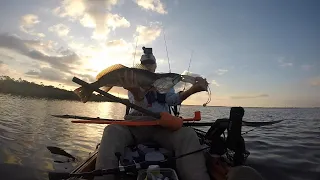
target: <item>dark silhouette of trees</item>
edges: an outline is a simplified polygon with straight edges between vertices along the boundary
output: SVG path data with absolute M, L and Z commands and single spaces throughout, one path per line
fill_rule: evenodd
M 41 85 L 31 82 L 29 82 L 20 78 L 17 80 L 8 76 L 0 76 L 0 93 L 16 95 L 19 95 L 24 97 L 28 97 L 41 98 L 50 99 L 69 100 L 80 101 L 79 97 L 72 91 L 70 91 L 63 89 L 57 88 L 53 86 L 45 86 L 41 81 Z M 102 95 L 98 94 L 93 94 L 90 99 L 90 101 L 103 102 L 114 102 L 111 100 L 106 100 Z

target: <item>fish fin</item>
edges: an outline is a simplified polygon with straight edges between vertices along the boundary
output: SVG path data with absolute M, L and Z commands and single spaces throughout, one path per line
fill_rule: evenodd
M 113 65 L 101 71 L 96 77 L 97 81 L 98 80 L 105 75 L 113 71 L 124 68 L 128 68 L 127 67 L 121 64 L 117 64 Z
M 106 92 L 110 91 L 112 89 L 112 85 L 111 87 L 107 86 L 103 86 L 102 89 L 103 90 Z
M 76 89 L 75 88 L 74 92 L 80 99 L 83 103 L 86 103 L 89 99 L 91 96 L 93 92 L 93 90 L 88 89 L 84 87 L 80 87 Z

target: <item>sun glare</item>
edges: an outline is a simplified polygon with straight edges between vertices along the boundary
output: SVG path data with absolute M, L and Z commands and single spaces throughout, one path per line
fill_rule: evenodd
M 115 64 L 132 65 L 133 59 L 132 55 L 130 53 L 131 51 L 126 48 L 118 48 L 114 47 L 116 48 L 105 48 L 98 52 L 96 52 L 94 56 L 88 60 L 89 67 L 87 68 L 91 69 L 97 73 L 98 73 L 108 67 Z

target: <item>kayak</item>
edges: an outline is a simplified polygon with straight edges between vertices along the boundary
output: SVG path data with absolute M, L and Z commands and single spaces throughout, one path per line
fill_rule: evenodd
M 217 180 L 226 180 L 226 175 L 231 167 L 244 165 L 250 153 L 246 148 L 244 140 L 241 134 L 241 128 L 243 123 L 242 119 L 244 111 L 241 107 L 231 108 L 230 118 L 218 119 L 212 124 L 208 131 L 204 131 L 194 128 L 193 128 L 199 137 L 199 141 L 202 146 L 199 150 L 175 157 L 173 152 L 163 148 L 154 142 L 148 142 L 141 144 L 137 144 L 133 146 L 127 146 L 121 159 L 119 157 L 119 167 L 108 170 L 99 171 L 99 173 L 108 174 L 114 174 L 117 178 L 125 180 L 134 179 L 146 179 L 146 176 L 155 170 L 162 175 L 162 174 L 171 179 L 179 180 L 180 178 L 175 167 L 175 160 L 194 153 L 203 152 L 206 158 L 207 167 L 210 177 Z M 61 179 L 67 179 L 71 180 L 82 179 L 94 179 L 97 170 L 95 167 L 97 156 L 99 152 L 99 143 L 96 148 L 85 160 L 80 163 L 69 173 L 57 173 L 54 175 L 60 175 Z M 226 130 L 227 132 L 227 137 L 224 136 Z
M 90 86 L 89 84 L 75 77 L 72 81 L 82 86 L 85 86 L 101 94 L 105 97 L 137 110 L 156 119 L 160 119 L 160 121 L 152 121 L 153 125 L 158 125 L 175 130 L 183 126 L 188 126 L 193 127 L 199 138 L 202 148 L 195 151 L 177 156 L 171 151 L 165 149 L 153 142 L 148 142 L 126 147 L 124 155 L 118 158 L 119 166 L 111 169 L 96 169 L 95 165 L 99 149 L 99 143 L 93 152 L 85 160 L 80 163 L 70 172 L 48 172 L 49 178 L 51 180 L 70 179 L 68 180 L 92 179 L 96 176 L 110 175 L 111 174 L 116 175 L 116 179 L 129 180 L 147 180 L 152 179 L 175 180 L 181 179 L 178 175 L 175 165 L 175 160 L 179 159 L 194 153 L 203 152 L 206 160 L 207 170 L 211 179 L 220 180 L 227 180 L 227 174 L 236 177 L 240 177 L 245 180 L 249 178 L 242 176 L 253 170 L 245 166 L 246 161 L 250 153 L 246 148 L 244 139 L 241 132 L 242 126 L 247 126 L 258 127 L 278 123 L 282 121 L 260 122 L 247 122 L 243 121 L 244 111 L 243 107 L 231 107 L 229 118 L 217 119 L 214 123 L 207 122 L 201 123 L 189 122 L 185 123 L 184 121 L 198 121 L 202 118 L 198 115 L 193 118 L 184 119 L 180 117 L 161 116 L 164 114 L 151 112 L 141 107 L 116 97 L 101 90 Z M 129 125 L 137 126 L 148 125 L 151 122 L 121 121 L 115 120 L 65 115 L 52 115 L 59 118 L 69 118 L 82 119 L 82 121 L 75 121 L 72 123 L 116 124 Z M 59 147 L 47 146 L 48 150 L 53 154 L 61 155 L 69 158 L 67 162 L 73 162 L 76 158 Z M 208 131 L 204 131 L 194 128 L 200 126 L 209 126 Z M 245 170 L 241 172 L 239 171 L 235 172 L 234 169 L 238 169 L 239 167 Z M 227 136 L 224 135 L 227 131 Z
M 220 157 L 212 156 L 209 152 L 209 150 L 203 150 L 206 158 L 208 162 L 215 163 L 215 167 L 211 167 L 212 168 L 212 176 L 216 176 L 215 177 L 216 180 L 221 180 L 226 179 L 225 174 L 230 167 L 232 167 L 232 165 L 226 161 L 224 160 L 221 161 Z M 82 162 L 74 168 L 71 172 L 71 174 L 75 174 L 82 173 L 92 172 L 95 170 L 95 166 L 96 160 L 99 150 L 99 144 L 98 144 L 95 150 Z M 136 180 L 145 179 L 140 177 L 144 173 L 146 174 L 147 169 L 140 169 L 140 170 L 134 173 L 135 172 L 130 172 L 118 174 L 119 175 L 119 179 L 126 180 Z M 177 171 L 174 164 L 166 163 L 165 165 L 161 166 L 160 171 L 165 173 L 169 171 L 173 172 L 175 178 L 171 177 L 168 178 L 173 179 L 179 179 L 178 174 L 177 176 Z M 161 151 L 161 147 L 155 147 L 157 145 L 152 142 L 151 142 L 143 144 L 139 144 L 139 146 L 143 145 L 144 146 L 148 146 L 148 150 L 149 150 L 148 154 L 150 154 L 150 147 L 154 148 L 154 151 L 151 150 L 152 153 L 157 152 L 156 149 L 159 148 Z M 84 177 L 80 176 L 82 177 L 71 177 L 67 179 L 69 180 L 92 179 L 94 179 L 94 177 Z M 199 137 L 199 140 L 203 140 L 204 134 L 205 136 L 204 132 L 196 130 L 197 133 Z M 210 147 L 208 145 L 204 144 L 202 149 L 206 149 L 206 147 Z M 247 155 L 249 154 L 248 150 L 247 152 L 246 150 Z M 210 166 L 208 163 L 208 169 Z M 226 158 L 227 159 L 226 155 L 224 158 Z M 124 164 L 122 160 L 121 163 L 123 163 Z M 127 154 L 129 154 L 128 151 Z
M 201 145 L 201 149 L 181 155 L 175 156 L 173 152 L 163 148 L 154 142 L 146 142 L 142 144 L 136 144 L 125 147 L 122 158 L 118 158 L 119 166 L 111 169 L 96 169 L 95 166 L 100 144 L 98 144 L 93 152 L 83 161 L 67 172 L 49 172 L 49 179 L 54 180 L 67 179 L 71 180 L 92 179 L 96 176 L 101 176 L 111 174 L 116 175 L 116 179 L 129 180 L 148 180 L 149 175 L 156 174 L 161 175 L 170 180 L 184 180 L 179 177 L 177 169 L 175 167 L 175 161 L 179 159 L 194 153 L 203 152 L 206 160 L 207 171 L 212 179 L 219 180 L 226 180 L 228 173 L 229 180 L 233 177 L 247 179 L 250 177 L 258 177 L 256 179 L 262 179 L 259 173 L 252 168 L 245 165 L 250 153 L 246 148 L 245 140 L 242 136 L 248 132 L 242 133 L 242 126 L 250 126 L 255 127 L 266 126 L 281 122 L 282 121 L 256 122 L 249 122 L 243 121 L 244 111 L 242 107 L 231 107 L 229 118 L 218 119 L 211 123 L 210 128 L 206 131 L 201 130 L 196 128 L 193 123 L 186 124 L 193 128 L 197 134 Z M 48 145 L 47 149 L 53 154 L 61 155 L 69 159 L 66 161 L 54 161 L 60 163 L 66 163 L 75 162 L 76 158 L 64 150 L 60 148 Z M 158 178 L 163 180 L 166 178 Z

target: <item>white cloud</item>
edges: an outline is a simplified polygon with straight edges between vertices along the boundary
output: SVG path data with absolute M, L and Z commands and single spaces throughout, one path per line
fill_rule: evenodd
M 61 6 L 53 10 L 54 14 L 55 14 L 61 17 L 68 17 L 71 21 L 77 20 L 85 27 L 94 28 L 92 36 L 93 39 L 101 40 L 105 40 L 110 31 L 110 27 L 114 30 L 119 27 L 129 27 L 130 25 L 129 21 L 117 14 L 112 14 L 106 10 L 110 11 L 112 6 L 116 5 L 118 2 L 118 0 L 97 0 L 93 1 L 75 0 L 64 0 L 61 4 Z
M 216 74 L 221 75 L 222 75 L 228 72 L 228 70 L 226 69 L 219 69 L 215 71 Z
M 32 27 L 36 24 L 40 22 L 38 16 L 33 14 L 27 14 L 21 17 L 21 25 L 25 26 L 26 27 Z
M 293 65 L 294 64 L 290 62 L 286 62 L 284 57 L 279 57 L 278 59 L 278 63 L 279 63 L 281 67 L 292 67 Z
M 123 27 L 130 27 L 130 22 L 126 19 L 117 14 L 108 14 L 107 17 L 107 24 L 110 28 L 111 26 L 114 31 L 116 29 L 114 28 Z
M 135 1 L 137 4 L 138 5 L 144 9 L 149 10 L 151 10 L 157 12 L 161 14 L 165 14 L 169 13 L 165 10 L 164 5 L 160 0 L 135 0 Z
M 216 80 L 212 80 L 211 83 L 212 84 L 218 87 L 221 85 L 217 83 Z
M 112 40 L 107 42 L 106 45 L 109 47 L 120 47 L 118 46 L 123 47 L 124 47 L 128 45 L 128 44 L 125 40 L 121 39 L 117 40 Z
M 54 32 L 59 36 L 61 36 L 59 37 L 67 36 L 70 31 L 70 28 L 67 26 L 63 24 L 57 24 L 48 28 L 49 31 Z
M 155 24 L 156 25 L 150 25 L 149 27 L 140 25 L 137 26 L 136 31 L 137 34 L 134 39 L 135 43 L 138 37 L 138 43 L 139 45 L 143 44 L 144 45 L 150 43 L 155 40 L 160 36 L 161 32 L 161 27 L 159 25 Z
M 40 22 L 40 21 L 37 15 L 31 14 L 27 14 L 21 17 L 20 26 L 20 30 L 25 33 L 35 36 L 41 37 L 45 37 L 46 36 L 42 33 L 39 33 L 35 32 L 34 26 Z
M 306 71 L 308 71 L 313 67 L 310 65 L 302 65 L 301 68 Z
M 85 1 L 83 0 L 64 0 L 61 2 L 61 6 L 54 9 L 53 12 L 54 14 L 59 16 L 62 17 L 69 17 L 71 21 L 72 20 L 75 20 L 80 17 L 84 14 L 86 8 Z

